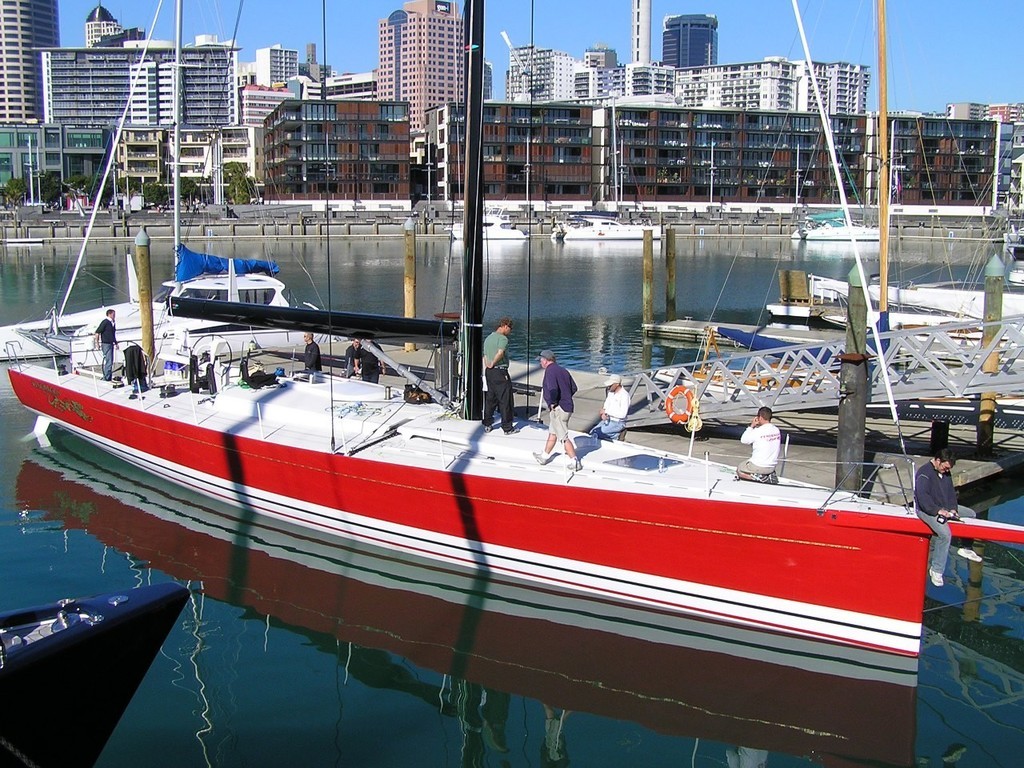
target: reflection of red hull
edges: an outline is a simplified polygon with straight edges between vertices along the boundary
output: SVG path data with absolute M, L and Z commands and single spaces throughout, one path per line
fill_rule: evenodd
M 85 528 L 104 542 L 140 557 L 177 578 L 201 580 L 210 595 L 240 603 L 301 628 L 405 656 L 417 664 L 494 689 L 517 693 L 555 706 L 634 721 L 668 734 L 695 736 L 793 754 L 814 754 L 831 766 L 863 759 L 903 765 L 912 761 L 916 674 L 913 662 L 897 657 L 701 623 L 548 591 L 391 557 L 385 552 L 351 548 L 343 541 L 325 542 L 262 526 L 263 520 L 236 521 L 208 510 L 170 511 L 188 507 L 175 500 L 146 512 L 113 498 L 139 486 L 138 478 L 115 476 L 108 486 L 87 476 L 77 483 L 31 461 L 24 463 L 17 482 L 18 502 L 60 515 L 65 526 Z M 154 499 L 167 493 L 147 488 L 141 493 Z
M 37 367 L 9 371 L 20 402 L 120 457 L 176 483 L 310 529 L 313 535 L 342 534 L 408 554 L 421 554 L 454 566 L 485 559 L 492 571 L 531 580 L 547 588 L 561 588 L 746 626 L 911 655 L 919 653 L 928 530 L 907 510 L 879 511 L 879 505 L 838 502 L 819 513 L 827 494 L 791 488 L 781 491 L 721 483 L 727 489 L 710 498 L 703 488 L 708 470 L 701 465 L 669 470 L 638 471 L 611 484 L 596 471 L 581 482 L 567 482 L 536 466 L 519 434 L 494 450 L 519 450 L 515 463 L 487 458 L 493 445 L 447 420 L 445 448 L 423 438 L 403 452 L 403 441 L 348 456 L 252 436 L 255 418 L 221 416 L 198 418 L 187 393 L 156 407 L 128 403 L 124 393 L 98 389 L 76 376 L 56 377 Z M 274 408 L 274 395 L 267 395 L 266 407 Z M 216 408 L 230 393 L 220 393 Z

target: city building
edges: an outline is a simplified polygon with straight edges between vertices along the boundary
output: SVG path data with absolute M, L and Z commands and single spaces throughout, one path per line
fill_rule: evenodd
M 266 48 L 260 48 L 256 50 L 255 72 L 255 83 L 264 86 L 274 86 L 285 82 L 290 79 L 298 76 L 298 51 L 283 48 L 279 43 Z
M 298 63 L 298 76 L 305 77 L 319 83 L 322 79 L 332 75 L 333 71 L 330 65 L 317 63 L 317 47 L 315 43 L 308 43 L 306 46 L 306 61 Z
M 426 110 L 434 106 L 463 99 L 463 60 L 464 56 L 463 21 L 456 3 L 449 0 L 413 0 L 380 21 L 378 30 L 379 66 L 377 77 L 378 98 L 384 101 L 404 101 L 410 104 L 410 122 L 413 131 L 423 130 Z
M 267 119 L 264 142 L 265 176 L 265 200 L 345 199 L 354 201 L 367 200 L 408 200 L 410 196 L 410 125 L 408 105 L 404 102 L 384 101 L 289 100 L 282 103 Z
M 676 94 L 680 99 L 680 106 L 706 108 L 794 111 L 798 108 L 797 83 L 804 70 L 803 63 L 790 61 L 782 57 L 768 57 L 762 61 L 680 69 L 676 71 Z
M 240 89 L 241 124 L 247 126 L 254 126 L 263 127 L 266 118 L 284 101 L 295 98 L 293 90 L 287 87 L 273 87 L 251 84 Z
M 631 32 L 632 44 L 632 64 L 647 65 L 652 64 L 651 51 L 651 0 L 633 0 Z
M 941 206 L 957 205 L 994 206 L 993 195 L 997 185 L 996 172 L 1000 140 L 1000 123 L 989 119 L 955 119 L 940 115 L 909 114 L 889 116 L 889 127 L 894 173 L 892 192 L 894 202 L 902 205 Z M 872 131 L 866 153 L 872 156 L 878 156 L 876 128 L 877 118 L 873 118 L 868 128 Z M 871 187 L 885 189 L 886 183 L 872 182 Z M 877 201 L 877 191 L 870 199 Z
M 811 111 L 817 109 L 812 86 L 805 62 L 789 60 L 783 57 L 767 57 L 762 61 L 687 68 L 676 71 L 676 92 L 682 106 L 693 107 L 792 111 Z M 869 80 L 868 67 L 840 62 L 830 63 L 812 63 L 828 114 L 865 114 Z
M 174 74 L 176 54 L 172 42 L 152 40 L 144 61 L 142 43 L 130 40 L 123 47 L 51 48 L 41 51 L 45 95 L 44 110 L 46 122 L 92 127 L 108 127 L 119 123 L 125 107 L 129 102 L 128 123 L 135 125 L 164 126 L 174 123 Z M 231 43 L 221 43 L 213 36 L 198 36 L 194 44 L 183 47 L 183 123 L 191 126 L 214 127 L 238 124 L 237 51 Z M 132 93 L 132 74 L 140 65 L 142 72 Z
M 374 71 L 360 73 L 344 73 L 330 76 L 325 80 L 327 99 L 377 99 L 377 84 L 376 75 Z
M 969 102 L 959 102 L 946 104 L 946 116 L 955 119 L 960 119 L 979 120 L 988 117 L 988 104 Z
M 486 126 L 483 139 L 484 164 L 483 177 L 485 199 L 495 201 L 508 199 L 553 202 L 587 201 L 591 199 L 593 165 L 592 146 L 592 107 L 575 104 L 551 102 L 540 105 L 489 101 L 484 106 L 483 121 Z M 462 105 L 451 103 L 428 111 L 426 132 L 429 144 L 431 201 L 462 202 L 464 183 L 464 109 Z
M 867 112 L 867 98 L 870 81 L 868 66 L 839 62 L 823 63 L 813 62 L 812 66 L 825 102 L 825 110 L 827 114 L 863 114 Z M 812 111 L 818 109 L 810 79 L 806 75 L 805 62 L 797 62 L 800 66 L 800 76 L 797 83 L 797 109 Z
M 108 10 L 98 3 L 96 8 L 88 15 L 85 25 L 85 47 L 96 47 L 101 40 L 119 35 L 124 32 L 124 29 Z
M 579 62 L 567 53 L 550 49 L 527 45 L 514 48 L 509 50 L 509 65 L 506 75 L 506 98 L 510 101 L 561 101 L 575 98 L 574 72 Z
M 57 0 L 3 0 L 0 30 L 0 80 L 3 90 L 3 97 L 0 101 L 0 123 L 18 123 L 31 120 L 41 120 L 44 114 L 42 78 L 38 48 L 59 46 L 59 28 Z
M 254 183 L 249 195 L 249 199 L 258 200 L 261 196 L 259 181 L 264 178 L 264 128 L 252 126 L 239 126 L 213 129 L 182 130 L 180 140 L 180 158 L 182 178 L 191 178 L 199 185 L 201 198 L 217 205 L 223 204 L 227 198 L 224 189 L 226 181 L 225 166 L 232 162 L 244 166 L 246 176 L 252 179 Z
M 77 176 L 91 177 L 102 170 L 110 131 L 102 129 L 85 129 L 42 123 L 0 124 L 0 187 L 12 178 L 20 178 L 26 180 L 33 179 L 35 188 L 39 188 L 39 179 L 46 174 L 54 174 L 63 181 Z
M 650 64 L 643 64 L 629 63 L 624 68 L 624 95 L 628 97 L 635 96 L 650 96 L 660 94 L 673 94 L 675 88 L 676 68 Z
M 662 43 L 663 47 L 662 64 L 677 68 L 713 66 L 718 64 L 718 21 L 715 15 L 689 15 L 666 16 L 663 22 Z
M 989 104 L 986 111 L 987 117 L 999 120 L 1005 123 L 1010 123 L 1021 122 L 1024 118 L 1024 103 L 1005 103 L 1001 104 Z

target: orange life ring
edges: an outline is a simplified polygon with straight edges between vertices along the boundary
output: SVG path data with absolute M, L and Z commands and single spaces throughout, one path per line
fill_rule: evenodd
M 665 401 L 665 411 L 670 421 L 674 423 L 686 423 L 690 418 L 693 408 L 693 395 L 692 390 L 683 385 L 678 385 L 670 391 Z

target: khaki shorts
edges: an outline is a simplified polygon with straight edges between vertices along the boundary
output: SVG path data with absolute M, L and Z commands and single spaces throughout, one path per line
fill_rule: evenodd
M 568 428 L 568 422 L 572 414 L 563 410 L 559 406 L 555 406 L 550 410 L 549 425 L 549 432 L 555 435 L 559 441 L 564 441 L 569 439 Z
M 770 474 L 776 470 L 776 466 L 768 467 L 764 467 L 753 464 L 750 460 L 746 460 L 737 467 L 737 471 L 749 474 Z

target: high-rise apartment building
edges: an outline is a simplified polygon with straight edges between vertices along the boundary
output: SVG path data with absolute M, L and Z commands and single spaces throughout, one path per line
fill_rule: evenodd
M 812 62 L 812 67 L 825 103 L 826 114 L 865 114 L 867 110 L 867 95 L 870 79 L 867 65 L 857 65 L 844 62 Z M 817 107 L 812 84 L 803 62 L 800 62 L 797 101 L 797 110 L 816 111 Z
M 568 53 L 528 45 L 515 48 L 509 51 L 509 65 L 506 75 L 506 98 L 510 101 L 558 101 L 574 98 L 574 70 L 580 63 Z
M 130 98 L 128 123 L 141 126 L 167 126 L 173 123 L 175 50 L 170 42 L 151 42 L 134 93 L 131 88 L 133 73 L 142 58 L 142 44 L 134 41 L 122 47 L 58 48 L 42 51 L 46 122 L 101 127 L 117 125 Z M 196 127 L 217 127 L 238 124 L 237 51 L 231 43 L 221 43 L 211 36 L 199 36 L 194 45 L 185 46 L 182 51 L 184 125 Z
M 379 22 L 379 45 L 378 98 L 384 101 L 404 101 L 410 104 L 410 125 L 414 132 L 424 129 L 426 109 L 453 101 L 461 101 L 463 97 L 463 22 L 456 3 L 449 0 L 411 0 Z
M 663 49 L 662 64 L 678 68 L 715 65 L 718 63 L 718 21 L 715 15 L 691 15 L 666 16 L 663 23 Z
M 255 74 L 255 84 L 265 86 L 272 86 L 283 83 L 292 78 L 298 76 L 298 51 L 283 48 L 279 43 L 266 48 L 260 48 L 256 50 Z
M 104 38 L 121 34 L 124 30 L 122 26 L 102 4 L 98 3 L 96 8 L 88 15 L 85 25 L 85 41 L 86 47 L 95 47 Z
M 4 94 L 0 101 L 0 122 L 18 122 L 42 118 L 43 110 L 42 81 L 39 48 L 59 46 L 59 29 L 57 0 L 3 0 L 0 30 L 0 80 Z
M 783 57 L 767 57 L 762 61 L 680 69 L 676 73 L 676 93 L 680 104 L 689 107 L 792 111 L 813 111 L 817 109 L 805 61 L 789 61 Z M 831 63 L 812 63 L 827 114 L 865 114 L 869 77 L 867 66 L 839 62 Z

